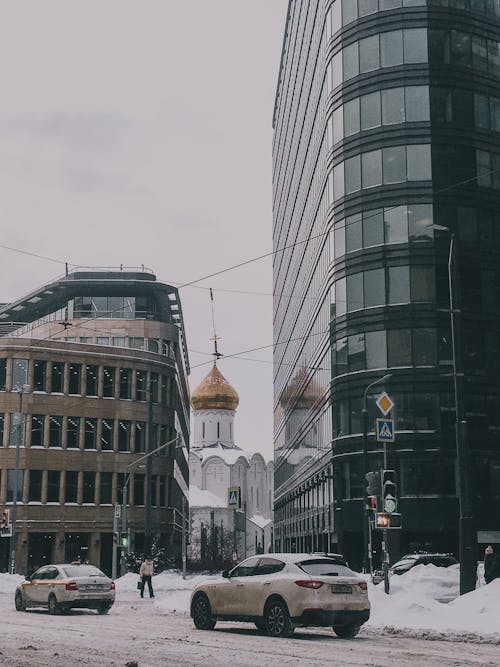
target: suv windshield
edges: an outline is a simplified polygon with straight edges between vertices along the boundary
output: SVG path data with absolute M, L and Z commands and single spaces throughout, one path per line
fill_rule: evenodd
M 334 560 L 328 559 L 312 559 L 296 563 L 298 567 L 308 574 L 312 575 L 335 576 L 357 576 L 356 573 L 351 570 L 347 567 Z
M 84 577 L 88 576 L 99 577 L 105 577 L 106 575 L 96 567 L 85 565 L 71 565 L 63 568 L 64 573 L 69 577 Z

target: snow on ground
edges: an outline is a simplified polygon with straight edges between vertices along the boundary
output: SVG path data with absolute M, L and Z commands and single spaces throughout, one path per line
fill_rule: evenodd
M 369 595 L 372 609 L 370 621 L 365 626 L 370 633 L 377 632 L 438 639 L 500 642 L 500 578 L 487 585 L 482 584 L 482 577 L 478 576 L 478 589 L 459 598 L 459 565 L 443 568 L 428 565 L 418 566 L 401 576 L 392 576 L 390 580 L 391 587 L 390 596 L 384 593 L 383 583 L 376 585 L 369 583 Z M 205 574 L 187 575 L 185 581 L 177 571 L 167 571 L 153 577 L 155 600 L 149 600 L 146 588 L 145 599 L 141 600 L 137 588 L 138 574 L 129 573 L 116 580 L 116 593 L 121 605 L 115 605 L 111 614 L 128 614 L 130 609 L 137 610 L 143 605 L 152 605 L 158 614 L 188 614 L 191 591 L 198 582 L 218 576 Z M 16 585 L 24 578 L 17 575 L 0 574 L 0 597 L 11 603 Z

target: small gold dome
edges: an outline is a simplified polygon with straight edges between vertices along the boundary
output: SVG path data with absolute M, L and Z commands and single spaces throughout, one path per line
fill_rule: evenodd
M 213 368 L 192 393 L 191 396 L 191 404 L 194 410 L 208 410 L 212 409 L 235 410 L 239 403 L 239 398 L 237 393 L 221 373 L 215 364 Z

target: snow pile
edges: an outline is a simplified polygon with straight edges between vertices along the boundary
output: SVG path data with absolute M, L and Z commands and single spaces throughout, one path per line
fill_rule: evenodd
M 0 595 L 13 595 L 16 588 L 19 583 L 25 580 L 25 577 L 20 575 L 11 575 L 7 573 L 0 573 Z
M 445 637 L 451 638 L 456 634 L 491 634 L 500 641 L 500 580 L 496 580 L 487 586 L 483 585 L 467 595 L 459 597 L 459 565 L 448 568 L 439 568 L 432 565 L 415 567 L 404 575 L 390 577 L 390 595 L 386 595 L 382 584 L 375 586 L 369 584 L 369 594 L 372 607 L 371 617 L 368 626 L 375 628 L 382 628 L 389 631 L 409 629 L 432 634 L 443 633 Z

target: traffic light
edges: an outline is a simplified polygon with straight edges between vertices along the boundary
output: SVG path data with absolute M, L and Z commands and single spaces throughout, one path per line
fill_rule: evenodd
M 378 508 L 378 498 L 379 497 L 371 495 L 373 496 L 367 496 L 366 499 L 366 507 L 368 511 L 370 511 L 377 512 Z
M 382 508 L 385 513 L 395 513 L 397 510 L 397 497 L 396 474 L 394 470 L 382 470 Z
M 379 472 L 369 472 L 365 474 L 366 484 L 366 496 L 379 496 L 381 493 L 381 480 Z
M 378 512 L 375 516 L 375 528 L 382 529 L 398 529 L 402 528 L 402 518 L 401 514 L 397 513 L 382 512 Z
M 1 523 L 0 530 L 0 536 L 5 537 L 12 537 L 12 525 L 10 519 L 10 509 L 4 509 L 2 513 Z
M 120 537 L 120 546 L 125 549 L 128 549 L 129 542 L 127 533 L 122 533 Z

